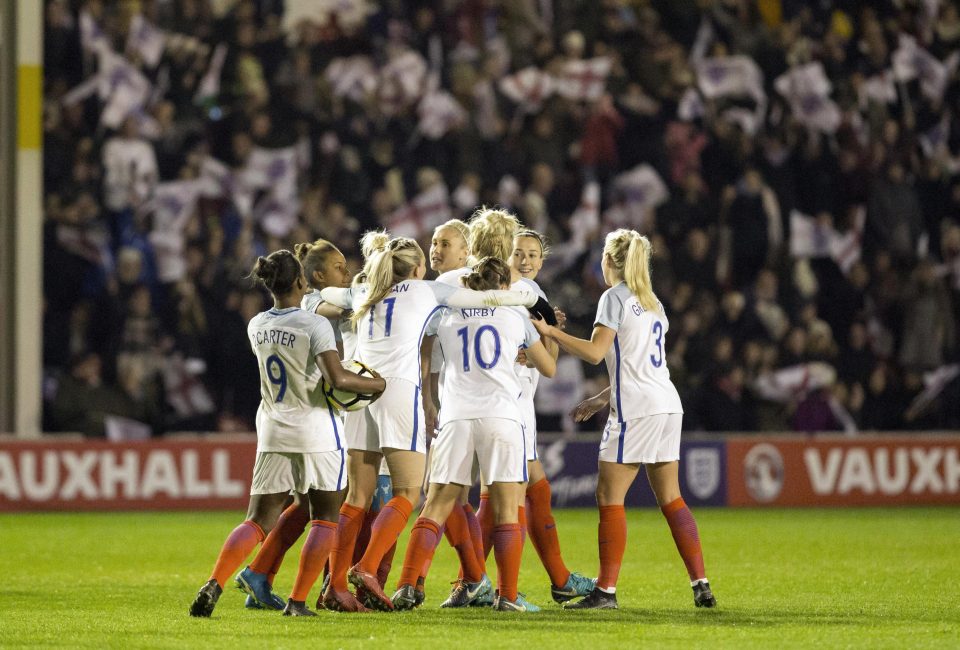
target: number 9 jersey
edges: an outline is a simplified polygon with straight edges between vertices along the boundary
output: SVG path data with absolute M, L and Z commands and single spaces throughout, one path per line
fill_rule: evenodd
M 295 307 L 284 309 L 271 309 L 252 318 L 247 329 L 252 349 L 257 357 L 261 381 L 261 401 L 257 414 L 258 452 L 316 453 L 341 449 L 341 425 L 333 410 L 324 399 L 320 385 L 322 375 L 315 358 L 323 352 L 337 350 L 334 330 L 327 319 Z
M 595 324 L 610 328 L 616 333 L 613 344 L 605 357 L 611 387 L 610 406 L 610 419 L 622 422 L 651 415 L 671 413 L 683 413 L 680 397 L 670 378 L 666 362 L 665 339 L 670 324 L 663 312 L 649 311 L 644 309 L 625 283 L 622 282 L 604 292 L 599 302 Z

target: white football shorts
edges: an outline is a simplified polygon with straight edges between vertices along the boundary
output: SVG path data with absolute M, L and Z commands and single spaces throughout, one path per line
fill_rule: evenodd
M 426 453 L 425 429 L 420 387 L 416 384 L 400 378 L 385 378 L 387 388 L 378 399 L 362 410 L 347 415 L 345 425 L 345 435 L 349 449 L 380 452 L 384 449 L 391 448 Z M 351 416 L 364 415 L 362 420 Z
M 256 456 L 250 494 L 268 494 L 287 493 L 291 490 L 301 494 L 307 493 L 311 489 L 323 491 L 339 491 L 345 488 L 347 483 L 345 449 L 311 453 L 271 452 L 258 452 Z
M 527 399 L 526 396 L 522 396 L 518 403 L 521 414 L 524 432 L 526 461 L 530 462 L 538 459 L 537 445 L 536 441 L 537 437 L 537 425 L 535 408 L 533 398 Z
M 481 418 L 447 422 L 432 445 L 430 475 L 432 483 L 447 484 L 472 485 L 474 480 L 474 459 L 478 462 L 485 484 L 500 482 L 523 482 L 527 480 L 527 474 L 523 427 L 518 421 L 502 418 Z
M 669 413 L 652 415 L 625 421 L 608 420 L 601 439 L 599 457 L 601 461 L 630 464 L 637 463 L 653 463 L 678 461 L 683 413 Z
M 348 412 L 344 412 L 344 435 L 348 449 L 355 448 L 351 444 L 350 440 L 366 440 L 367 416 L 366 409 L 362 409 L 358 411 Z M 378 474 L 384 476 L 390 475 L 388 466 L 385 457 L 381 459 L 380 468 Z

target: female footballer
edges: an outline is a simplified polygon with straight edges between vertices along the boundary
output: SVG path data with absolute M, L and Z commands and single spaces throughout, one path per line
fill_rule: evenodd
M 634 230 L 619 229 L 606 236 L 602 262 L 603 277 L 610 288 L 601 296 L 591 340 L 579 339 L 545 323 L 534 322 L 541 336 L 554 338 L 564 350 L 594 365 L 605 359 L 611 388 L 577 406 L 575 417 L 583 421 L 609 402 L 611 412 L 600 443 L 597 500 L 600 513 L 599 537 L 600 572 L 595 589 L 581 601 L 564 606 L 575 609 L 617 609 L 616 584 L 626 544 L 625 496 L 643 463 L 651 486 L 672 533 L 679 552 L 687 568 L 697 608 L 717 605 L 705 575 L 702 551 L 696 522 L 680 493 L 678 475 L 682 406 L 666 365 L 665 336 L 670 326 L 663 307 L 653 292 L 649 274 L 650 242 Z
M 498 570 L 499 591 L 493 605 L 495 610 L 524 612 L 528 610 L 518 596 L 517 585 L 523 543 L 518 511 L 526 479 L 526 456 L 522 418 L 516 396 L 521 392 L 513 361 L 516 349 L 523 347 L 534 366 L 549 377 L 555 373 L 556 361 L 540 341 L 526 313 L 516 308 L 448 309 L 441 318 L 437 336 L 444 352 L 443 379 L 445 397 L 442 402 L 440 432 L 433 446 L 429 490 L 425 506 L 413 529 L 404 564 L 403 572 L 393 602 L 397 609 L 411 609 L 420 603 L 414 588 L 426 561 L 432 556 L 440 536 L 441 523 L 456 509 L 462 488 L 472 484 L 474 460 L 478 462 L 487 483 L 494 517 L 493 543 Z M 463 281 L 463 285 L 474 290 L 509 289 L 511 282 L 510 267 L 498 258 L 484 258 Z M 481 576 L 465 576 L 465 580 L 477 582 Z
M 322 395 L 321 377 L 337 388 L 348 391 L 381 394 L 387 386 L 384 378 L 364 378 L 342 368 L 332 327 L 326 319 L 299 308 L 308 286 L 300 263 L 291 251 L 281 250 L 258 259 L 251 273 L 273 295 L 274 307 L 255 316 L 248 325 L 248 335 L 260 369 L 261 401 L 256 421 L 258 441 L 247 519 L 230 534 L 221 550 L 210 579 L 200 590 L 190 609 L 191 616 L 210 617 L 226 580 L 275 524 L 292 491 L 306 495 L 310 505 L 311 528 L 302 550 L 297 579 L 284 611 L 288 615 L 313 615 L 303 601 L 329 555 L 336 531 L 335 518 L 344 487 L 345 467 L 343 432 L 335 414 Z
M 324 300 L 345 309 L 353 308 L 352 321 L 359 337 L 356 359 L 378 370 L 388 383 L 382 398 L 366 409 L 365 431 L 347 430 L 349 490 L 340 514 L 336 544 L 331 557 L 331 583 L 325 595 L 324 606 L 345 611 L 362 611 L 362 607 L 347 589 L 347 579 L 369 596 L 371 604 L 381 609 L 393 609 L 393 604 L 383 591 L 374 573 L 386 551 L 395 543 L 419 497 L 425 469 L 425 438 L 423 401 L 432 399 L 421 381 L 421 342 L 432 315 L 444 306 L 457 308 L 518 305 L 533 306 L 538 297 L 530 291 L 474 291 L 422 280 L 426 270 L 424 253 L 413 239 L 392 238 L 383 249 L 373 253 L 364 268 L 366 283 L 349 289 L 327 288 L 320 293 Z M 386 457 L 393 483 L 394 497 L 384 506 L 373 526 L 370 542 L 361 560 L 347 571 L 363 515 L 368 508 L 376 485 L 376 472 L 382 457 Z

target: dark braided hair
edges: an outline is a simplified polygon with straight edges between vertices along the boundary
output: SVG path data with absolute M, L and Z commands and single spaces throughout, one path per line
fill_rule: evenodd
M 281 296 L 289 293 L 302 272 L 302 265 L 291 251 L 282 248 L 265 257 L 258 257 L 250 275 L 258 280 L 275 296 Z

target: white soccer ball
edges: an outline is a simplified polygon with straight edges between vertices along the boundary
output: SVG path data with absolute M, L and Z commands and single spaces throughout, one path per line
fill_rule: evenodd
M 323 378 L 322 383 L 322 391 L 328 403 L 336 409 L 350 412 L 359 410 L 365 407 L 375 399 L 378 395 L 358 393 L 336 389 Z M 380 376 L 363 363 L 355 360 L 349 360 L 342 363 L 345 369 L 362 376 L 374 378 Z

